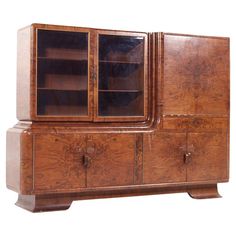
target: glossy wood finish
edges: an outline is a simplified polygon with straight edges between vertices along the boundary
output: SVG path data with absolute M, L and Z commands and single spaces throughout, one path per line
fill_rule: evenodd
M 176 186 L 163 186 L 155 187 L 157 186 L 147 187 L 139 186 L 138 188 L 124 189 L 111 189 L 101 190 L 97 189 L 94 191 L 88 191 L 77 193 L 60 193 L 40 195 L 19 195 L 16 205 L 32 212 L 39 212 L 61 210 L 65 210 L 69 208 L 73 200 L 83 200 L 105 198 L 125 197 L 149 195 L 159 194 L 188 192 L 189 196 L 196 199 L 217 198 L 221 197 L 218 192 L 216 184 L 196 185 L 182 185 Z
M 31 52 L 25 63 L 18 66 L 18 79 L 20 82 L 18 86 L 18 93 L 17 100 L 20 108 L 18 114 L 18 119 L 21 120 L 48 121 L 91 121 L 93 120 L 103 122 L 112 121 L 116 122 L 131 121 L 147 121 L 148 117 L 148 78 L 148 40 L 147 33 L 103 30 L 74 27 L 55 26 L 38 24 L 33 24 L 30 26 L 22 29 L 18 31 L 19 38 L 18 43 L 18 57 L 20 58 L 24 57 L 26 53 Z M 100 34 L 111 35 L 115 33 L 115 36 L 143 37 L 144 41 L 143 58 L 143 78 L 144 82 L 143 97 L 143 101 L 136 101 L 137 105 L 142 104 L 144 112 L 143 116 L 136 115 L 130 116 L 125 114 L 118 116 L 102 116 L 98 115 L 98 93 L 99 67 L 98 56 L 99 44 L 98 39 Z M 42 101 L 41 97 L 44 97 L 51 91 L 40 88 L 38 89 L 37 83 L 39 75 L 40 65 L 39 67 L 40 61 L 48 59 L 56 59 L 56 61 L 62 61 L 62 60 L 74 62 L 78 61 L 78 56 L 81 53 L 76 50 L 65 50 L 49 48 L 45 52 L 46 57 L 40 55 L 42 54 L 38 48 L 38 45 L 42 42 L 38 38 L 38 33 L 43 31 L 60 32 L 88 33 L 88 117 L 85 112 L 80 115 L 62 115 L 67 113 L 76 114 L 76 106 L 72 106 L 71 109 L 61 106 L 61 110 L 55 109 L 51 106 L 43 112 L 37 112 L 39 103 L 38 102 Z M 61 96 L 57 95 L 55 101 L 57 106 Z M 48 97 L 47 101 L 52 101 L 55 97 Z M 50 85 L 51 83 L 52 77 L 48 78 Z M 57 90 L 51 92 L 57 93 L 61 91 Z M 68 86 L 66 89 L 68 94 L 69 91 Z M 75 96 L 74 100 L 79 100 Z M 28 92 L 30 89 L 31 93 Z
M 163 112 L 164 115 L 211 115 L 220 116 L 228 114 L 229 106 L 229 40 L 228 38 L 198 37 L 184 35 L 164 34 L 164 84 L 163 97 L 164 101 Z
M 34 144 L 33 142 L 35 159 L 34 162 L 34 173 L 35 177 L 34 184 L 34 189 L 39 190 L 44 190 L 46 191 L 51 190 L 70 189 L 86 187 L 86 172 L 83 166 L 83 153 L 86 148 L 86 135 L 69 135 L 63 134 L 55 135 L 49 134 L 47 135 L 43 134 L 41 135 L 39 134 L 34 136 Z
M 16 204 L 18 206 L 32 212 L 52 211 L 59 210 L 65 210 L 69 208 L 72 202 L 73 201 L 69 199 L 59 198 L 55 197 L 57 196 L 46 197 L 42 195 L 36 195 L 38 196 L 32 195 L 19 195 Z
M 219 180 L 228 180 L 228 166 L 227 143 L 227 137 L 226 133 L 222 132 L 214 133 L 216 132 L 208 133 L 188 133 L 187 142 L 188 150 L 191 154 L 191 162 L 189 163 L 187 171 L 188 171 L 187 178 L 188 182 L 194 181 L 200 181 L 215 180 L 216 182 Z
M 186 182 L 186 168 L 183 162 L 184 155 L 186 151 L 186 133 L 171 133 L 161 132 L 159 133 L 153 133 L 149 135 L 144 135 L 144 154 L 144 164 L 143 162 L 144 167 L 143 171 L 144 179 L 144 183 L 157 183 L 164 182 L 162 183 L 179 182 Z
M 35 158 L 34 164 L 35 170 L 35 176 L 34 187 L 36 191 L 40 191 L 44 190 L 45 192 L 76 189 L 91 187 L 129 185 L 133 184 L 134 157 L 134 148 L 135 142 L 134 135 L 128 134 L 117 135 L 113 134 L 90 134 L 86 135 L 74 134 L 41 134 L 35 135 L 33 144 L 34 148 Z
M 33 164 L 32 147 L 32 134 L 23 128 L 13 128 L 8 130 L 7 135 L 7 144 L 6 153 L 7 157 L 6 166 L 6 171 L 7 187 L 21 194 L 31 194 L 33 187 L 33 167 L 32 162 Z
M 188 193 L 190 196 L 191 197 L 195 199 L 199 199 L 216 198 L 220 198 L 221 196 L 218 192 L 217 185 L 210 185 L 208 186 L 202 186 L 199 188 L 190 189 L 189 188 Z
M 218 197 L 217 184 L 229 181 L 229 38 L 157 33 L 143 33 L 36 24 L 34 24 L 19 31 L 18 52 L 18 115 L 19 123 L 7 131 L 7 187 L 19 193 L 17 205 L 33 212 L 68 209 L 73 200 L 182 192 L 186 192 L 195 199 Z M 36 114 L 37 108 L 37 33 L 38 29 L 67 32 L 85 32 L 89 33 L 88 74 L 88 98 L 89 104 L 88 117 L 76 116 L 40 116 Z M 98 41 L 99 35 L 134 36 L 144 37 L 144 103 L 139 105 L 144 107 L 144 116 L 99 116 L 98 111 L 99 68 Z M 78 77 L 68 76 L 60 76 L 57 82 L 53 76 L 49 75 L 45 83 L 47 89 L 71 89 Z M 47 56 L 68 59 L 78 59 L 78 51 L 48 48 L 45 52 Z M 128 87 L 125 83 L 121 86 L 115 82 L 109 81 L 111 92 L 123 92 L 126 88 L 133 92 L 138 92 L 135 83 Z M 124 60 L 124 55 L 120 53 L 114 55 L 110 53 L 109 58 Z M 84 84 L 80 81 L 74 89 L 83 89 Z M 86 58 L 82 52 L 81 57 Z
M 132 185 L 134 180 L 134 169 L 135 147 L 135 136 L 132 134 L 94 134 L 96 135 L 90 134 L 92 135 L 88 135 L 87 148 L 87 153 L 90 163 L 87 169 L 87 187 L 119 186 Z
M 17 116 L 18 120 L 24 120 L 28 119 L 31 115 L 31 82 L 30 84 L 32 73 L 33 61 L 33 57 L 32 53 L 33 49 L 32 47 L 33 41 L 33 31 L 31 27 L 28 27 L 18 31 L 17 38 Z

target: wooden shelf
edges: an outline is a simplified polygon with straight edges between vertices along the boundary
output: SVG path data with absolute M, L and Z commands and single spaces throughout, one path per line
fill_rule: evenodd
M 65 88 L 67 89 L 52 88 L 45 88 L 41 87 L 39 88 L 38 89 L 38 90 L 51 91 L 58 91 L 73 92 L 87 92 L 87 89 L 71 89 Z
M 44 107 L 44 111 L 39 115 L 46 115 L 51 116 L 49 115 L 58 116 L 77 116 L 77 115 L 81 116 L 85 116 L 88 114 L 88 110 L 87 106 L 71 105 L 63 106 L 51 105 L 47 105 Z
M 49 48 L 45 48 L 44 53 L 45 54 L 39 56 L 50 58 L 54 58 L 70 60 L 88 60 L 88 53 L 87 49 L 81 50 L 83 49 L 59 48 L 55 48 L 47 47 Z
M 69 61 L 82 62 L 80 63 L 84 62 L 86 62 L 89 60 L 85 59 L 81 59 L 69 58 L 63 58 L 49 57 L 45 57 L 39 56 L 41 57 L 36 57 L 40 60 L 49 60 L 64 61 Z
M 112 92 L 117 93 L 115 92 L 120 93 L 135 93 L 142 92 L 142 90 L 99 90 L 99 92 Z
M 120 61 L 116 60 L 118 61 L 105 60 L 101 60 L 98 62 L 102 63 L 117 64 L 143 64 L 143 62 L 133 61 Z

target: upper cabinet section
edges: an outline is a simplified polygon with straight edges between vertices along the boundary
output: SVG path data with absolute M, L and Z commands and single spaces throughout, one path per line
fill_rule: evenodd
M 136 121 L 145 121 L 148 116 L 148 69 L 147 34 L 143 33 L 101 30 L 73 27 L 57 26 L 36 24 L 18 31 L 18 69 L 17 101 L 18 105 L 17 116 L 19 120 L 72 121 L 94 121 L 98 122 L 105 121 L 117 122 Z
M 158 33 L 154 34 L 84 28 L 64 26 L 34 24 L 18 31 L 17 90 L 17 118 L 21 120 L 48 121 L 116 122 L 125 126 L 130 126 L 130 122 L 134 123 L 141 127 L 150 128 L 162 116 L 204 116 L 217 117 L 228 116 L 229 106 L 229 38 Z
M 164 34 L 164 67 L 163 90 L 163 115 L 179 116 L 180 115 L 194 115 L 227 116 L 229 108 L 229 38 L 196 36 L 188 35 L 184 35 Z

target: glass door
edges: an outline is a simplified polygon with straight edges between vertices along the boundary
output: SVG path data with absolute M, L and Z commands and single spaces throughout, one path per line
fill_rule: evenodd
M 132 35 L 122 35 L 102 33 L 98 35 L 98 66 L 97 99 L 97 115 L 96 119 L 101 121 L 108 120 L 112 121 L 143 120 L 145 119 L 146 107 L 145 95 L 146 91 L 146 55 L 146 34 Z
M 38 29 L 37 34 L 37 116 L 69 117 L 88 118 L 89 114 L 88 87 L 88 53 L 89 55 L 88 38 L 89 36 L 87 32 L 73 32 L 49 30 Z

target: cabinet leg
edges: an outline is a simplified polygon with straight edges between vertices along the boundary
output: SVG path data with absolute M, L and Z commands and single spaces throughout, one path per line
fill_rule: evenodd
M 18 201 L 17 199 L 16 205 L 24 209 L 28 210 L 32 212 L 38 212 L 60 210 L 65 210 L 69 208 L 72 202 L 73 201 L 67 198 L 51 196 L 37 195 L 23 195 L 19 194 L 18 197 Z
M 201 186 L 194 188 L 188 189 L 188 192 L 189 196 L 195 199 L 199 199 L 214 198 L 219 198 L 222 196 L 218 193 L 217 184 L 213 184 L 215 185 Z

